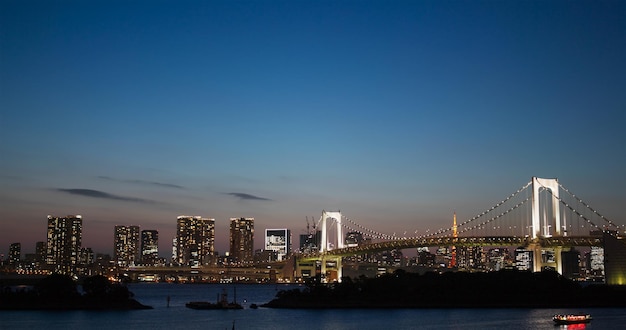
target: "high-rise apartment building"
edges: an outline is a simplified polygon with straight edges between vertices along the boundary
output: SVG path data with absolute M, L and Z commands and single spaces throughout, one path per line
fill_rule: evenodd
M 35 252 L 36 256 L 36 262 L 38 262 L 40 264 L 44 262 L 45 262 L 46 254 L 46 243 L 42 241 L 38 241 L 40 242 L 36 242 Z
M 282 261 L 291 251 L 291 234 L 289 229 L 265 229 L 265 250 L 272 251 L 276 252 L 276 256 L 278 261 Z
M 9 258 L 8 260 L 10 265 L 16 265 L 20 263 L 21 257 L 21 243 L 13 243 L 10 245 L 9 254 Z
M 236 262 L 243 263 L 253 262 L 254 225 L 254 218 L 230 218 L 230 257 L 234 259 Z
M 67 274 L 74 274 L 79 261 L 82 237 L 82 215 L 69 215 L 65 217 L 56 217 L 48 215 L 47 241 L 46 248 L 46 264 L 51 267 L 54 271 Z
M 147 265 L 155 265 L 158 259 L 158 230 L 142 230 L 141 233 L 141 260 L 142 264 Z
M 133 266 L 138 263 L 140 259 L 139 240 L 139 226 L 132 226 L 119 225 L 115 226 L 114 239 L 114 256 L 115 264 L 119 267 L 124 267 Z
M 203 218 L 199 216 L 183 216 L 177 217 L 177 236 L 174 242 L 175 245 L 173 249 L 174 259 L 172 262 L 177 265 L 182 265 L 194 267 L 213 264 L 215 261 L 214 239 L 215 241 L 215 219 Z

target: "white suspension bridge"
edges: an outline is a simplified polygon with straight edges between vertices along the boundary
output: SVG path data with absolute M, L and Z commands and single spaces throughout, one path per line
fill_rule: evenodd
M 335 273 L 330 278 L 341 280 L 341 257 L 388 250 L 436 246 L 522 246 L 534 253 L 533 264 L 534 271 L 538 271 L 547 266 L 562 272 L 561 252 L 576 246 L 602 246 L 605 239 L 604 234 L 608 233 L 615 236 L 623 232 L 623 228 L 601 214 L 580 198 L 572 193 L 555 179 L 533 177 L 530 181 L 503 200 L 481 213 L 459 224 L 455 222 L 452 226 L 412 237 L 400 237 L 383 233 L 364 226 L 345 216 L 339 211 L 323 211 L 316 225 L 322 233 L 318 249 L 297 255 L 297 267 L 299 272 L 308 272 Z M 345 232 L 355 232 L 368 239 L 372 243 L 347 246 L 343 243 Z M 550 249 L 556 258 L 550 261 L 542 261 L 541 252 Z

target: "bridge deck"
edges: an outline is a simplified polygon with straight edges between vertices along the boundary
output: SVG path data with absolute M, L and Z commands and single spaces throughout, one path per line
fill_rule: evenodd
M 368 244 L 327 251 L 323 253 L 313 253 L 300 256 L 305 259 L 316 259 L 323 255 L 332 256 L 347 256 L 373 252 L 385 251 L 395 249 L 405 249 L 421 247 L 446 246 L 454 246 L 458 247 L 467 246 L 527 246 L 532 243 L 538 244 L 543 247 L 563 247 L 586 246 L 602 246 L 602 238 L 585 236 L 576 237 L 572 236 L 564 237 L 554 237 L 534 239 L 527 237 L 505 236 L 492 236 L 490 237 L 444 237 L 422 238 L 409 238 Z

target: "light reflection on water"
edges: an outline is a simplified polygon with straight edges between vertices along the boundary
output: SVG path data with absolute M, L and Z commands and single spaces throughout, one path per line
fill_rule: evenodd
M 279 290 L 294 287 L 270 285 L 216 285 L 199 284 L 191 285 L 169 284 L 131 284 L 130 289 L 141 303 L 153 306 L 152 310 L 91 312 L 87 311 L 52 312 L 30 311 L 0 311 L 0 329 L 130 329 L 231 329 L 235 321 L 235 329 L 326 329 L 330 330 L 359 329 L 521 329 L 566 329 L 566 327 L 555 327 L 550 320 L 554 314 L 580 312 L 566 309 L 389 309 L 311 310 L 259 309 L 229 310 L 189 310 L 183 305 L 189 301 L 205 300 L 214 301 L 224 288 L 228 289 L 229 299 L 233 299 L 235 286 L 237 291 L 237 300 L 246 307 L 253 303 L 262 304 L 272 299 Z M 626 310 L 617 308 L 585 309 L 595 319 L 583 329 L 622 329 L 626 321 Z M 170 299 L 170 307 L 166 307 L 168 295 Z

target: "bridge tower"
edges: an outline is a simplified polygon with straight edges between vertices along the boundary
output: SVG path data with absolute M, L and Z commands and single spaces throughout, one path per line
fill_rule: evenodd
M 558 237 L 567 236 L 567 232 L 562 230 L 560 215 L 559 186 L 557 179 L 551 179 L 532 177 L 532 201 L 531 208 L 532 230 L 532 239 L 536 241 L 539 237 L 550 237 L 554 236 Z M 545 266 L 549 266 L 553 267 L 560 273 L 562 273 L 562 262 L 561 253 L 564 248 L 560 247 L 547 250 L 542 248 L 539 244 L 533 242 L 529 247 L 533 252 L 533 266 L 535 272 L 540 271 Z M 551 194 L 551 206 L 552 214 L 541 223 L 540 201 L 539 194 L 541 188 L 550 190 Z
M 341 211 L 327 211 L 323 210 L 321 221 L 322 232 L 321 237 L 320 252 L 322 256 L 321 259 L 320 271 L 323 276 L 324 274 L 325 281 L 330 282 L 335 281 L 340 282 L 342 275 L 342 256 L 328 256 L 323 253 L 333 249 L 340 249 L 344 247 L 344 240 L 342 232 L 342 224 L 341 222 L 342 218 Z M 336 225 L 336 241 L 329 241 L 328 229 L 328 221 Z
M 320 250 L 321 253 L 328 251 L 331 243 L 335 248 L 343 248 L 343 242 L 341 221 L 342 217 L 341 215 L 341 211 L 327 211 L 323 210 L 321 221 L 321 226 L 322 228 Z M 337 241 L 335 242 L 328 242 L 328 229 L 327 222 L 330 218 L 331 222 L 333 220 L 336 225 Z
M 559 185 L 557 179 L 548 179 L 533 177 L 532 180 L 532 187 L 533 191 L 532 196 L 532 204 L 531 208 L 532 216 L 532 238 L 535 239 L 539 237 L 549 237 L 553 236 L 550 227 L 553 227 L 555 237 L 566 236 L 561 230 L 559 195 Z M 540 188 L 548 189 L 551 191 L 552 211 L 552 218 L 544 220 L 543 227 L 541 225 L 539 192 Z

